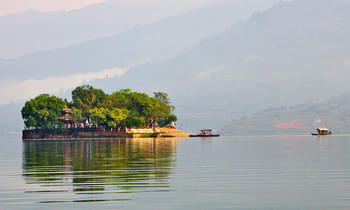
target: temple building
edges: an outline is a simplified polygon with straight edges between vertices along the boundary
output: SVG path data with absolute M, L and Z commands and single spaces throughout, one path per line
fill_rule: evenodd
M 62 115 L 58 118 L 58 120 L 64 123 L 65 127 L 69 128 L 73 127 L 73 109 L 68 108 L 64 108 L 62 111 Z

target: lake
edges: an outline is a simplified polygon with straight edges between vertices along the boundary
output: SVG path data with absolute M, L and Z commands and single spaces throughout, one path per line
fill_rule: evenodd
M 350 209 L 350 136 L 331 136 L 323 137 L 301 136 L 264 136 L 262 137 L 235 137 L 171 139 L 120 139 L 57 141 L 32 141 L 24 142 L 19 138 L 2 138 L 0 142 L 0 209 L 73 209 L 77 208 L 102 209 L 237 209 L 245 208 L 258 209 Z

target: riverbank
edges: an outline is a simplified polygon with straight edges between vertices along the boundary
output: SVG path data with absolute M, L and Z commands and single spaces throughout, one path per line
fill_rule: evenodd
M 151 128 L 129 129 L 110 129 L 88 128 L 82 128 L 60 129 L 44 129 L 22 130 L 22 140 L 47 139 L 49 140 L 54 139 L 75 139 L 98 138 L 136 138 L 159 137 L 189 137 L 190 134 L 178 129 L 174 128 L 160 127 L 162 128 Z

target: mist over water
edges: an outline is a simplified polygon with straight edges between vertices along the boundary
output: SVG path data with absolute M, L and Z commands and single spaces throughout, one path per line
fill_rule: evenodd
M 350 155 L 347 151 L 350 145 L 350 136 L 336 136 L 321 138 L 306 136 L 267 136 L 263 137 L 227 137 L 208 139 L 114 139 L 67 141 L 35 141 L 23 142 L 19 139 L 1 139 L 0 168 L 0 209 L 18 208 L 22 209 L 53 208 L 95 208 L 112 209 L 119 208 L 144 209 L 223 208 L 284 209 L 288 208 L 299 209 L 317 209 L 348 208 L 350 204 L 350 170 L 349 165 Z

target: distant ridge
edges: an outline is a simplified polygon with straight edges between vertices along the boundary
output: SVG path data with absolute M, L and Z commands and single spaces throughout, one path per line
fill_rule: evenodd
M 176 55 L 182 50 L 191 46 L 206 38 L 211 34 L 215 33 L 222 30 L 231 24 L 249 16 L 257 10 L 271 4 L 274 0 L 259 1 L 259 3 L 253 5 L 245 3 L 241 0 L 203 8 L 186 14 L 168 18 L 153 24 L 144 26 L 138 26 L 125 32 L 95 40 L 85 42 L 67 47 L 33 54 L 24 56 L 17 59 L 11 59 L 0 65 L 0 76 L 3 78 L 15 78 L 19 80 L 31 78 L 44 78 L 50 76 L 57 76 L 75 73 L 90 72 L 100 71 L 106 68 L 137 66 L 137 65 L 162 59 Z M 60 21 L 67 21 L 74 30 L 78 30 L 80 34 L 84 32 L 78 28 L 83 25 L 78 23 L 79 27 L 75 29 L 75 23 L 70 23 L 71 17 Z M 99 26 L 92 30 L 104 31 L 98 27 L 102 27 L 97 18 L 96 22 Z M 91 31 L 91 25 L 87 24 L 87 28 Z M 61 33 L 56 33 L 60 36 L 66 37 Z M 59 11 L 57 17 L 61 17 Z M 77 18 L 76 22 L 81 20 Z M 114 28 L 118 28 L 117 24 Z
M 326 127 L 332 130 L 336 134 L 350 134 L 350 94 L 348 94 L 335 98 L 325 103 L 306 104 L 289 107 L 281 107 L 271 108 L 246 117 L 242 117 L 240 120 L 236 120 L 224 127 L 221 131 L 226 135 L 253 135 L 257 134 L 261 135 L 292 134 L 310 134 L 315 128 L 322 127 Z
M 5 70 L 4 65 L 0 65 L 2 77 L 8 76 L 10 71 L 23 78 L 65 74 L 75 71 L 91 71 L 113 65 L 123 65 L 122 62 L 137 63 L 148 59 L 146 52 L 153 52 L 152 58 L 159 58 L 132 69 L 120 79 L 108 79 L 96 81 L 93 85 L 106 90 L 113 88 L 125 88 L 129 87 L 137 91 L 150 92 L 155 89 L 165 91 L 173 98 L 178 110 L 178 117 L 186 121 L 179 122 L 179 126 L 184 125 L 190 129 L 207 128 L 219 129 L 231 121 L 273 107 L 287 106 L 292 107 L 298 104 L 322 104 L 330 98 L 347 92 L 350 88 L 349 78 L 350 60 L 350 2 L 343 0 L 297 0 L 292 2 L 282 2 L 270 9 L 260 12 L 247 20 L 232 25 L 221 33 L 216 33 L 209 38 L 196 44 L 185 45 L 151 42 L 152 49 L 137 45 L 128 52 L 120 50 L 121 55 L 102 47 L 95 51 L 85 48 L 76 51 L 69 49 L 58 51 L 62 56 L 55 56 L 44 53 L 16 60 Z M 116 58 L 125 58 L 118 55 L 136 59 L 115 61 Z M 173 45 L 179 47 L 174 51 L 166 53 L 166 49 L 174 50 Z M 105 66 L 92 65 L 94 61 Z M 102 46 L 112 46 L 109 41 Z M 48 61 L 46 64 L 33 61 Z M 129 47 L 134 42 L 130 38 Z M 179 36 L 183 35 L 187 37 L 184 33 L 175 34 Z M 191 25 L 193 30 L 188 32 L 198 31 Z M 137 29 L 136 35 L 141 35 Z M 148 35 L 154 36 L 155 32 Z M 113 49 L 118 49 L 114 44 Z M 49 61 L 54 58 L 54 62 Z M 163 46 L 164 51 L 160 50 Z
M 191 48 L 167 60 L 153 63 L 134 68 L 120 78 L 98 81 L 93 85 L 107 88 L 114 84 L 120 87 L 130 87 L 137 90 L 149 90 L 162 88 L 176 99 L 177 107 L 193 107 L 192 112 L 181 111 L 189 116 L 181 116 L 180 119 L 188 119 L 184 124 L 189 125 L 197 124 L 197 128 L 203 127 L 222 126 L 232 119 L 272 107 L 323 102 L 331 97 L 340 95 L 350 89 L 349 77 L 350 61 L 350 2 L 342 0 L 297 0 L 290 2 L 282 2 L 271 8 L 253 15 L 250 19 L 234 24 L 223 32 L 219 33 Z M 195 120 L 190 116 L 202 116 Z
M 88 40 L 97 39 L 131 29 L 136 26 L 151 24 L 164 18 L 178 15 L 189 11 L 193 7 L 189 7 L 170 1 L 157 1 L 157 4 L 149 4 L 144 1 L 138 2 L 137 4 L 127 0 L 112 0 L 104 2 L 90 5 L 79 9 L 68 11 L 41 12 L 34 10 L 29 10 L 22 13 L 0 16 L 0 57 L 9 58 L 17 57 L 35 52 L 65 47 Z

